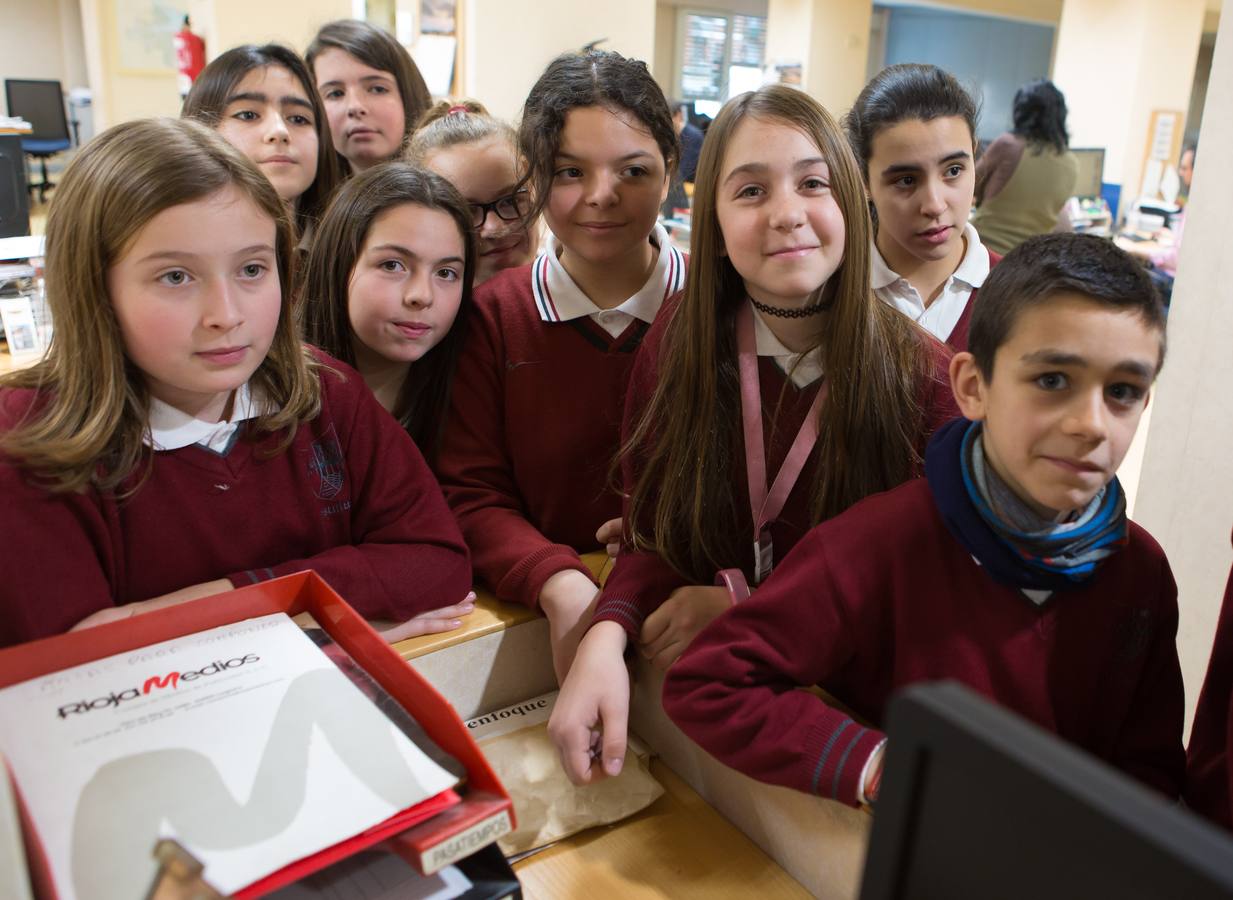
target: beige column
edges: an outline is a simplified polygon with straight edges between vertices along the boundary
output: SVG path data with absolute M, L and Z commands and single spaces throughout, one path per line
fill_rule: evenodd
M 799 61 L 802 65 L 803 87 L 838 118 L 849 109 L 865 82 L 872 11 L 872 0 L 769 0 L 768 8 L 766 56 L 768 63 Z
M 1122 185 L 1121 208 L 1138 195 L 1151 112 L 1157 109 L 1187 111 L 1206 10 L 1206 0 L 1064 0 L 1055 45 L 1053 80 L 1067 97 L 1072 147 L 1105 147 L 1104 181 Z
M 1178 583 L 1181 609 L 1179 640 L 1189 711 L 1193 710 L 1206 666 L 1223 591 L 1233 557 L 1229 538 L 1233 525 L 1233 357 L 1233 254 L 1229 253 L 1228 216 L 1233 197 L 1233 173 L 1225 163 L 1233 153 L 1233 121 L 1226 113 L 1233 105 L 1233 28 L 1222 28 L 1218 34 L 1181 254 L 1170 314 L 1168 358 L 1156 392 L 1134 517 L 1164 546 Z
M 598 49 L 611 50 L 645 61 L 649 68 L 654 56 L 655 0 L 536 0 L 535 4 L 495 0 L 464 0 L 464 92 L 484 103 L 494 115 L 515 120 L 528 93 L 551 59 L 564 52 L 580 50 L 585 44 L 604 38 Z

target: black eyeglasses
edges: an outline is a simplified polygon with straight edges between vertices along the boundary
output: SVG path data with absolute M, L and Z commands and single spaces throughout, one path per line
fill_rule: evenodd
M 498 218 L 504 221 L 515 221 L 523 218 L 529 208 L 529 192 L 525 188 L 510 195 L 498 199 L 489 203 L 471 203 L 467 205 L 471 208 L 473 224 L 477 230 L 482 229 L 489 212 L 494 212 Z

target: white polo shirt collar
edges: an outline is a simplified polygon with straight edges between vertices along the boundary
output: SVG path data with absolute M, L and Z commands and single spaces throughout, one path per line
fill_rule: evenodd
M 545 250 L 538 255 L 531 269 L 533 296 L 542 322 L 563 322 L 588 316 L 613 337 L 619 335 L 636 319 L 649 324 L 653 321 L 664 300 L 681 290 L 685 280 L 685 261 L 682 253 L 674 247 L 663 225 L 657 223 L 648 240 L 659 250 L 656 265 L 646 282 L 639 291 L 612 309 L 603 310 L 596 306 L 576 284 L 560 262 L 561 244 L 555 236 L 549 234 Z
M 798 354 L 785 347 L 766 323 L 762 313 L 751 305 L 754 319 L 756 350 L 758 356 L 771 357 L 781 371 L 788 375 L 795 387 L 804 388 L 822 376 L 823 372 L 819 349 Z
M 964 230 L 966 249 L 960 264 L 944 284 L 937 298 L 927 308 L 919 293 L 907 280 L 891 269 L 874 244 L 871 256 L 871 282 L 876 295 L 911 318 L 940 340 L 946 341 L 961 317 L 973 291 L 980 287 L 990 272 L 988 251 L 981 242 L 978 233 L 971 223 L 966 223 Z
M 220 454 L 225 453 L 230 446 L 241 423 L 261 415 L 264 411 L 263 405 L 254 398 L 248 382 L 237 388 L 231 416 L 225 421 L 211 423 L 195 418 L 156 398 L 150 397 L 149 423 L 150 427 L 148 441 L 156 451 L 170 451 L 197 444 Z

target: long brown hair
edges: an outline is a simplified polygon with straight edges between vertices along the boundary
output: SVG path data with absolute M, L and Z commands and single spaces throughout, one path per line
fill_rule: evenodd
M 729 100 L 710 127 L 699 160 L 693 206 L 690 268 L 684 294 L 664 332 L 655 392 L 621 451 L 639 474 L 632 491 L 629 521 L 635 547 L 653 550 L 693 583 L 709 583 L 717 569 L 739 564 L 752 526 L 749 507 L 739 508 L 732 490 L 733 472 L 743 471 L 739 378 L 736 364 L 735 315 L 746 294 L 743 280 L 723 251 L 723 239 L 715 209 L 726 141 L 747 117 L 769 120 L 800 130 L 816 144 L 829 165 L 831 188 L 845 222 L 845 258 L 824 287 L 828 308 L 819 316 L 815 343 L 824 363 L 829 393 L 820 413 L 816 468 L 811 474 L 811 517 L 814 523 L 837 514 L 868 494 L 889 488 L 909 478 L 918 459 L 917 446 L 922 416 L 920 394 L 928 356 L 912 322 L 874 297 L 870 287 L 870 224 L 859 167 L 841 130 L 826 110 L 805 93 L 783 86 L 770 86 Z
M 387 162 L 366 170 L 344 184 L 321 222 L 308 259 L 300 312 L 305 338 L 350 365 L 355 365 L 354 336 L 349 317 L 349 287 L 352 275 L 374 219 L 386 210 L 406 203 L 448 213 L 457 226 L 465 247 L 462 299 L 454 323 L 444 338 L 413 366 L 413 373 L 404 380 L 393 413 L 428 458 L 435 459 L 448 407 L 453 374 L 460 354 L 469 315 L 476 262 L 476 244 L 469 206 L 449 182 L 434 173 L 400 162 Z
M 341 50 L 373 69 L 390 73 L 397 85 L 404 112 L 404 129 L 401 146 L 405 146 L 417 122 L 432 104 L 432 98 L 422 75 L 406 48 L 392 34 L 365 21 L 350 19 L 331 21 L 321 27 L 304 55 L 307 65 L 315 80 L 315 60 L 323 52 L 332 48 Z M 350 171 L 349 164 L 339 155 L 342 172 Z
M 310 226 L 324 211 L 334 190 L 342 180 L 342 171 L 337 154 L 333 147 L 329 125 L 319 93 L 303 60 L 292 49 L 276 44 L 267 44 L 262 46 L 244 45 L 230 49 L 211 61 L 198 76 L 184 101 L 180 117 L 197 119 L 213 128 L 217 128 L 230 99 L 245 76 L 254 69 L 276 66 L 287 69 L 301 85 L 311 106 L 318 146 L 314 180 L 295 203 L 295 221 L 301 235 L 305 234 Z
M 50 210 L 46 231 L 46 296 L 56 328 L 47 354 L 36 366 L 3 377 L 0 387 L 39 390 L 41 404 L 13 429 L 0 436 L 0 450 L 57 492 L 81 491 L 91 486 L 112 490 L 152 458 L 147 447 L 149 394 L 144 376 L 129 360 L 107 289 L 106 276 L 144 226 L 161 211 L 235 187 L 275 222 L 277 265 L 282 294 L 280 317 L 268 354 L 250 379 L 256 391 L 277 408 L 255 420 L 256 436 L 286 430 L 280 448 L 292 442 L 297 425 L 316 417 L 320 408 L 319 383 L 314 364 L 300 342 L 290 313 L 294 231 L 282 200 L 256 166 L 211 129 L 190 120 L 150 119 L 116 125 L 87 144 L 66 170 Z

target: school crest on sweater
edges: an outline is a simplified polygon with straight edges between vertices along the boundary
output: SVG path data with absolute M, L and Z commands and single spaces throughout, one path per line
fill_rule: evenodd
M 320 500 L 332 500 L 340 494 L 345 484 L 345 459 L 334 427 L 331 425 L 329 430 L 311 444 L 311 456 L 309 462 L 309 471 L 319 478 L 315 493 Z

